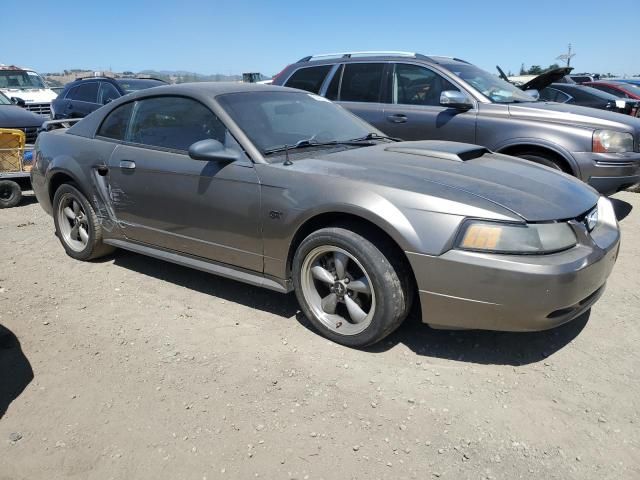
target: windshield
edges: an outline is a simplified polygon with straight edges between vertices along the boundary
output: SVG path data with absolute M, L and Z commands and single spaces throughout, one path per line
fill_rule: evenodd
M 620 86 L 625 90 L 630 93 L 637 96 L 640 96 L 640 86 L 638 85 L 627 83 Z
M 226 94 L 216 97 L 221 105 L 260 151 L 264 154 L 272 150 L 281 148 L 286 145 L 293 146 L 302 141 L 312 139 L 316 142 L 343 142 L 364 137 L 373 132 L 380 133 L 375 128 L 324 98 L 310 93 L 279 91 L 274 89 L 274 91 L 256 91 Z
M 125 80 L 117 80 L 117 82 L 127 93 L 163 85 L 167 84 L 159 80 L 151 79 L 127 79 Z
M 446 66 L 456 75 L 474 87 L 490 100 L 495 103 L 533 102 L 535 99 L 510 83 L 499 78 L 473 65 L 457 64 Z
M 0 94 L 0 105 L 11 105 L 12 103 L 9 98 L 5 96 L 1 91 Z
M 38 74 L 32 71 L 16 70 L 0 70 L 0 88 L 15 89 L 43 89 L 47 88 L 42 79 Z

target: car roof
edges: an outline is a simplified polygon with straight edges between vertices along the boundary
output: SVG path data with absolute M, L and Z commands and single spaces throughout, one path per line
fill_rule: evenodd
M 229 82 L 194 82 L 192 83 L 186 83 L 156 86 L 151 90 L 142 90 L 131 93 L 126 97 L 130 99 L 151 96 L 173 94 L 196 95 L 205 95 L 211 97 L 215 97 L 222 94 L 249 92 L 254 91 L 274 91 L 274 89 L 291 91 L 300 93 L 300 90 L 285 87 L 281 87 L 270 85 L 251 83 Z
M 363 63 L 397 61 L 415 61 L 445 65 L 454 65 L 471 64 L 468 62 L 459 58 L 437 55 L 424 55 L 419 53 L 403 52 L 345 52 L 347 53 L 325 54 L 304 57 L 290 66 L 295 67 L 332 64 L 341 63 L 354 63 L 359 62 Z
M 555 89 L 563 91 L 578 91 L 600 98 L 604 100 L 620 100 L 616 96 L 595 88 L 586 85 L 576 84 L 558 83 L 554 83 L 549 86 Z
M 217 96 L 227 94 L 249 92 L 273 92 L 282 91 L 300 94 L 309 94 L 309 92 L 291 88 L 272 85 L 234 82 L 196 82 L 178 84 L 164 85 L 132 92 L 117 99 L 90 114 L 82 120 L 69 128 L 68 133 L 86 137 L 92 137 L 103 118 L 120 105 L 147 98 L 171 95 L 186 96 L 203 101 L 210 101 Z

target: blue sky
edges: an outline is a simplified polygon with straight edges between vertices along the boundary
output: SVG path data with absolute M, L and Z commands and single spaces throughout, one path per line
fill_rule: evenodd
M 274 75 L 287 64 L 309 54 L 355 50 L 403 50 L 460 57 L 494 72 L 496 63 L 516 73 L 521 63 L 547 66 L 572 43 L 577 54 L 572 63 L 576 70 L 633 74 L 640 73 L 640 0 L 619 0 L 614 3 L 589 0 L 538 1 L 533 8 L 520 0 L 436 2 L 426 0 L 364 1 L 215 1 L 185 0 L 181 2 L 161 0 L 142 2 L 116 0 L 59 2 L 32 0 L 14 2 L 0 29 L 0 63 L 26 65 L 44 73 L 73 68 L 128 70 L 186 70 L 204 73 L 237 73 L 253 71 Z

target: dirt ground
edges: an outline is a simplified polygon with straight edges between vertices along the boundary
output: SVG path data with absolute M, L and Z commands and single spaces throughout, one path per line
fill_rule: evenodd
M 615 196 L 623 234 L 622 250 L 604 296 L 588 315 L 553 331 L 529 334 L 435 331 L 414 321 L 408 323 L 381 345 L 362 352 L 335 345 L 315 334 L 298 311 L 294 296 L 274 293 L 123 251 L 96 263 L 80 263 L 66 256 L 53 233 L 53 223 L 31 196 L 21 207 L 0 212 L 0 479 L 290 479 L 413 478 L 476 479 L 639 479 L 640 471 L 640 194 L 622 193 Z

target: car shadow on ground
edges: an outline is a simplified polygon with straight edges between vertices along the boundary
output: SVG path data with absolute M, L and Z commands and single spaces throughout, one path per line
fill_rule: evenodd
M 610 198 L 613 205 L 616 216 L 618 221 L 622 221 L 629 215 L 633 208 L 631 204 L 625 201 L 615 198 Z
M 435 330 L 424 324 L 413 315 L 395 332 L 380 343 L 365 349 L 377 353 L 385 351 L 400 343 L 405 345 L 418 355 L 479 364 L 495 364 L 519 366 L 541 361 L 567 345 L 585 328 L 590 316 L 590 309 L 578 318 L 559 327 L 541 332 L 504 332 L 477 330 Z
M 434 330 L 421 322 L 418 313 L 414 311 L 398 330 L 381 342 L 363 350 L 373 353 L 381 353 L 403 343 L 418 355 L 482 364 L 524 365 L 542 360 L 568 344 L 578 335 L 588 322 L 590 311 L 560 327 L 543 332 L 517 333 L 471 330 L 463 331 Z M 310 322 L 300 311 L 294 294 L 282 294 L 149 257 L 125 251 L 119 250 L 111 257 L 115 265 L 211 296 L 290 319 L 293 317 L 312 334 L 318 334 Z
M 15 208 L 25 207 L 34 204 L 39 202 L 34 194 L 25 194 L 24 191 L 21 199 L 20 202 Z
M 476 330 L 436 330 L 423 323 L 413 315 L 404 322 L 397 330 L 384 340 L 361 350 L 373 353 L 383 353 L 400 344 L 405 345 L 418 355 L 470 363 L 521 366 L 541 361 L 567 345 L 583 330 L 589 320 L 590 310 L 574 320 L 555 329 L 539 332 L 503 332 Z M 314 327 L 302 313 L 298 312 L 296 318 L 301 325 L 315 333 Z
M 12 401 L 16 399 L 24 390 L 34 377 L 32 368 L 27 358 L 22 351 L 20 343 L 15 335 L 8 329 L 0 324 L 0 419 L 3 417 Z
M 115 265 L 135 271 L 139 273 L 166 281 L 201 293 L 284 317 L 289 318 L 295 315 L 299 310 L 294 294 L 285 295 L 262 288 L 246 284 L 236 281 L 150 257 L 118 249 L 111 257 L 106 257 L 105 260 L 112 258 Z

